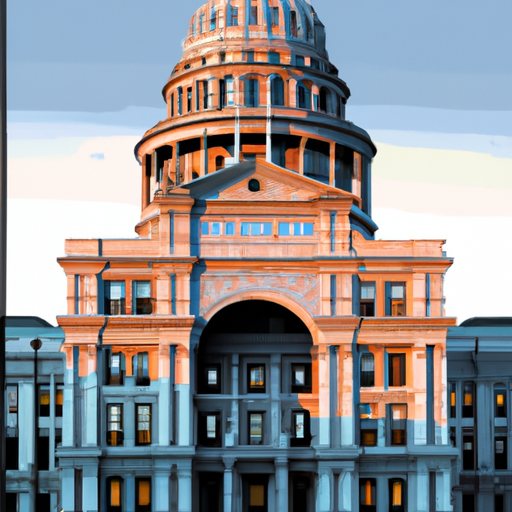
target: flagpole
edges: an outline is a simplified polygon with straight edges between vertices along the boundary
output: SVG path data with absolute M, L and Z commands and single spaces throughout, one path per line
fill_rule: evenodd
M 7 100 L 6 89 L 7 85 L 6 74 L 6 46 L 7 42 L 6 31 L 6 19 L 7 13 L 6 0 L 0 0 L 0 444 L 1 461 L 0 476 L 0 510 L 6 510 L 6 470 L 5 437 L 5 346 L 6 306 L 6 263 L 7 253 L 6 249 L 7 241 L 7 122 Z

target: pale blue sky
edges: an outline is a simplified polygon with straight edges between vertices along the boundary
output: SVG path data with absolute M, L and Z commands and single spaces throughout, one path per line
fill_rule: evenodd
M 509 0 L 361 0 L 313 0 L 313 4 L 327 29 L 330 57 L 353 92 L 350 103 L 360 105 L 400 105 L 475 110 L 512 110 L 512 31 L 510 27 L 512 4 Z M 116 111 L 130 106 L 158 107 L 163 105 L 159 93 L 181 53 L 180 43 L 185 36 L 189 20 L 203 0 L 32 0 L 8 0 L 9 109 L 13 110 Z

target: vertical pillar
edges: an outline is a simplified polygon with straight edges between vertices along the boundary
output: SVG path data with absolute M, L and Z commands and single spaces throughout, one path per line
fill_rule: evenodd
M 223 494 L 224 512 L 233 512 L 233 467 L 236 459 L 232 458 L 224 458 L 223 460 L 225 466 L 223 484 Z
M 125 495 L 131 497 L 130 499 L 126 500 L 126 512 L 134 512 L 135 508 L 135 476 L 130 474 L 125 477 L 124 481 L 125 489 Z
M 329 399 L 330 395 L 329 388 L 329 354 L 328 347 L 324 344 L 318 346 L 318 367 L 319 389 L 319 444 L 322 445 L 328 446 L 330 442 L 330 403 Z
M 82 497 L 83 511 L 93 511 L 98 510 L 98 465 L 93 463 L 89 464 L 83 466 L 82 493 Z
M 287 459 L 276 459 L 275 462 L 276 486 L 276 512 L 288 511 L 288 484 L 289 480 L 288 475 L 288 463 Z
M 331 141 L 330 146 L 330 153 L 329 178 L 329 182 L 330 186 L 334 186 L 335 184 L 335 155 L 336 143 Z
M 191 483 L 192 477 L 192 473 L 190 468 L 182 468 L 178 467 L 178 483 L 179 487 L 178 496 L 178 512 L 191 512 L 192 508 L 192 488 Z
M 66 510 L 74 510 L 75 503 L 74 500 L 74 494 L 75 490 L 74 487 L 75 481 L 73 468 L 63 468 L 61 471 L 61 509 Z M 25 510 L 22 506 L 20 510 Z
M 304 175 L 304 158 L 305 148 L 308 140 L 307 137 L 302 137 L 299 148 L 299 173 L 300 175 Z
M 331 486 L 332 472 L 330 468 L 325 468 L 319 467 L 318 472 L 318 481 L 317 504 L 316 508 L 317 512 L 332 512 L 332 499 Z
M 164 471 L 160 471 L 155 474 L 154 481 L 154 490 L 153 495 L 155 498 L 154 510 L 160 512 L 169 511 L 169 489 L 170 477 L 168 472 Z
M 434 392 L 434 345 L 426 345 L 426 393 L 427 397 L 426 404 L 426 419 L 427 423 L 426 428 L 427 444 L 435 444 L 434 405 L 434 401 L 435 397 Z

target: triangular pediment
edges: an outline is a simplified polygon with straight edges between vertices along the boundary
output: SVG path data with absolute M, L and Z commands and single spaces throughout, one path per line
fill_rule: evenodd
M 254 161 L 252 162 L 244 162 L 235 166 L 217 172 L 184 185 L 190 192 L 191 196 L 200 199 L 216 199 L 224 201 L 249 201 L 253 202 L 266 201 L 310 201 L 322 196 L 337 197 L 353 197 L 350 193 L 335 188 L 276 165 L 263 161 Z M 249 186 L 250 180 L 257 180 L 260 190 L 251 190 Z

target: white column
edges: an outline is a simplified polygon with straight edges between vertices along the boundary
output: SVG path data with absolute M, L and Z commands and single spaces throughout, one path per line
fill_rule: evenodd
M 98 468 L 96 464 L 88 465 L 83 467 L 82 488 L 82 501 L 83 511 L 94 511 L 98 510 L 99 503 L 98 500 Z
M 158 399 L 158 444 L 161 446 L 168 446 L 170 443 L 170 431 L 169 427 L 170 411 L 170 393 L 169 378 L 161 378 L 159 381 L 159 390 L 160 388 Z
M 34 386 L 33 382 L 29 383 L 19 381 L 19 403 L 25 405 L 18 408 L 18 430 L 19 439 L 23 441 L 19 443 L 19 471 L 29 471 L 31 465 L 34 461 L 34 408 Z
M 85 439 L 85 444 L 89 446 L 97 446 L 97 433 L 98 425 L 97 402 L 98 392 L 97 387 L 98 381 L 96 372 L 92 372 L 85 380 L 84 399 L 85 404 L 84 411 Z
M 352 507 L 353 495 L 352 491 L 354 478 L 353 477 L 353 472 L 344 470 L 339 476 L 338 485 L 338 510 L 345 512 L 345 511 L 349 512 L 355 509 Z M 355 506 L 357 506 L 357 502 L 355 502 Z
M 74 496 L 75 491 L 74 486 L 75 482 L 74 475 L 74 468 L 64 468 L 61 472 L 61 500 L 60 507 L 65 510 L 74 510 L 75 507 Z M 22 506 L 20 510 L 25 510 Z
M 63 397 L 64 401 L 63 406 L 62 431 L 62 447 L 72 447 L 74 443 L 74 399 L 73 376 L 73 369 L 66 369 L 64 373 L 65 384 L 64 388 Z
M 179 384 L 175 386 L 178 398 L 178 427 L 176 433 L 178 437 L 178 446 L 189 446 L 190 442 L 191 427 L 190 426 L 190 385 L 186 384 Z
M 332 472 L 328 469 L 319 470 L 319 478 L 317 500 L 317 512 L 331 512 L 331 478 Z
M 192 508 L 192 497 L 191 478 L 192 476 L 191 469 L 187 468 L 178 468 L 178 480 L 179 484 L 178 497 L 178 512 L 191 512 Z
M 160 472 L 155 475 L 154 480 L 154 489 L 153 496 L 155 497 L 154 504 L 155 502 L 154 509 L 159 512 L 169 511 L 169 489 L 170 475 L 166 472 Z
M 233 466 L 236 459 L 224 459 L 225 468 L 224 473 L 223 489 L 224 501 L 224 512 L 232 512 L 233 508 Z
M 318 357 L 319 398 L 319 444 L 330 446 L 330 402 L 329 379 L 329 355 L 328 348 L 325 344 L 318 347 L 319 352 Z
M 288 463 L 286 459 L 276 459 L 275 463 L 276 485 L 276 512 L 288 511 Z

